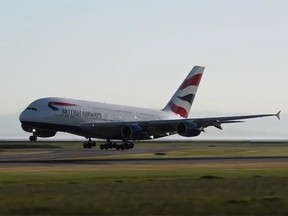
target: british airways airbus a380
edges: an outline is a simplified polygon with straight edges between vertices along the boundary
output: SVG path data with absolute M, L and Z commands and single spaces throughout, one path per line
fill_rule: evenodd
M 195 66 L 191 71 L 167 104 L 162 110 L 155 110 L 125 106 L 71 99 L 54 97 L 38 99 L 30 104 L 20 115 L 20 120 L 23 130 L 32 134 L 29 141 L 37 141 L 37 137 L 52 137 L 59 131 L 65 132 L 85 137 L 89 140 L 83 144 L 84 148 L 96 147 L 96 143 L 91 138 L 103 139 L 107 141 L 99 146 L 102 149 L 107 149 L 114 148 L 120 150 L 129 149 L 134 147 L 133 141 L 142 140 L 154 139 L 176 134 L 186 137 L 191 137 L 198 136 L 206 127 L 213 126 L 222 130 L 221 124 L 243 122 L 241 120 L 261 117 L 276 116 L 279 120 L 280 111 L 275 114 L 246 115 L 240 116 L 219 117 L 201 118 L 187 118 L 204 71 L 204 67 Z M 118 140 L 118 143 L 114 142 Z

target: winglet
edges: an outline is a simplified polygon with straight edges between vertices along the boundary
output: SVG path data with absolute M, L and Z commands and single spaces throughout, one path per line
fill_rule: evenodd
M 280 116 L 281 110 L 274 115 L 280 120 Z

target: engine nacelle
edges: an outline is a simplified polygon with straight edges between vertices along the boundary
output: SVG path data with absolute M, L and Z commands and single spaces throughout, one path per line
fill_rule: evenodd
M 193 122 L 182 122 L 178 124 L 176 129 L 178 134 L 185 137 L 192 137 L 200 135 L 201 131 L 201 129 Z
M 148 138 L 147 132 L 143 130 L 144 129 L 140 126 L 136 124 L 132 125 L 128 125 L 123 127 L 121 131 L 121 134 L 124 139 L 129 140 L 133 140 L 144 139 Z

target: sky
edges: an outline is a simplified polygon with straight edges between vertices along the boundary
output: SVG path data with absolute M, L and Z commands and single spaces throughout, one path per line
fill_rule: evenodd
M 288 74 L 288 30 L 287 26 L 288 16 L 288 0 L 218 0 L 149 0 L 143 1 L 127 0 L 0 0 L 0 97 L 1 101 L 0 116 L 18 115 L 25 107 L 35 99 L 50 96 L 55 96 L 112 103 L 157 109 L 163 108 L 194 65 L 200 65 L 206 67 L 190 116 L 196 115 L 235 114 L 274 113 L 281 109 L 284 116 L 287 111 L 287 101 L 286 97 Z

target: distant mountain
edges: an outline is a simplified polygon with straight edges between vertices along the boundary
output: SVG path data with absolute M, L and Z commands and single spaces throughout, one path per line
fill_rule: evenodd
M 192 140 L 195 139 L 288 139 L 288 115 L 282 113 L 280 122 L 276 118 L 264 118 L 248 120 L 244 123 L 230 124 L 222 124 L 223 131 L 217 129 L 212 127 L 205 129 L 206 133 L 202 133 L 200 136 L 193 138 L 188 138 Z M 0 115 L 0 139 L 7 139 L 11 138 L 16 139 L 23 138 L 28 139 L 29 133 L 24 132 L 21 127 L 19 120 L 19 112 L 14 114 L 6 115 Z M 81 140 L 85 138 L 83 138 L 65 133 L 57 133 L 55 138 L 66 138 L 77 139 Z M 220 113 L 214 113 L 211 115 L 207 114 L 200 112 L 202 113 L 194 113 L 194 116 L 200 117 L 217 116 L 224 116 L 228 114 Z M 171 137 L 171 139 L 183 139 L 185 138 L 176 135 Z

